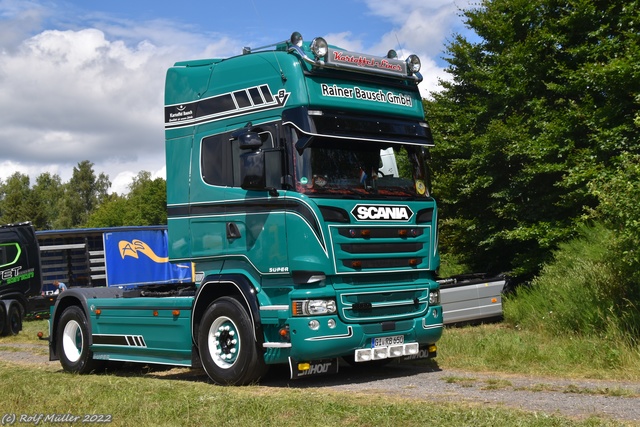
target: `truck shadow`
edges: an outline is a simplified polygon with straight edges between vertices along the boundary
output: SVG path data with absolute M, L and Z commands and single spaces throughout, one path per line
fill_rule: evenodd
M 435 361 L 430 360 L 399 363 L 392 362 L 384 366 L 352 366 L 341 361 L 337 374 L 320 375 L 294 380 L 290 379 L 290 373 L 287 365 L 277 365 L 271 366 L 268 372 L 256 385 L 264 387 L 277 388 L 299 388 L 336 387 L 344 385 L 362 384 L 374 381 L 408 377 L 431 372 L 438 372 L 442 370 Z M 129 363 L 124 364 L 111 364 L 105 370 L 100 372 L 105 374 L 126 377 L 138 377 L 142 376 L 160 379 L 201 382 L 211 382 L 203 369 L 180 368 L 160 365 L 144 365 Z

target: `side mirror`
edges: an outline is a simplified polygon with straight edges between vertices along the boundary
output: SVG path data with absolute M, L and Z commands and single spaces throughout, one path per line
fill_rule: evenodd
M 248 190 L 252 190 L 259 191 L 268 190 L 270 195 L 274 197 L 278 196 L 277 188 L 281 187 L 282 173 L 282 165 L 281 150 L 276 149 L 274 150 L 261 150 L 252 152 L 248 152 L 240 155 L 240 176 L 241 188 Z
M 257 151 L 255 152 L 249 152 L 240 155 L 241 188 L 249 190 L 262 190 L 266 189 L 265 159 L 263 151 Z
M 258 133 L 245 130 L 237 135 L 239 142 L 239 148 L 243 150 L 256 150 L 262 147 L 263 141 Z

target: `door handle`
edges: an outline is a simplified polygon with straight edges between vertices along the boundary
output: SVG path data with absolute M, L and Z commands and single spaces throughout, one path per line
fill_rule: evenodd
M 241 236 L 240 230 L 236 224 L 232 222 L 228 222 L 226 225 L 226 231 L 227 239 L 231 240 L 240 238 Z

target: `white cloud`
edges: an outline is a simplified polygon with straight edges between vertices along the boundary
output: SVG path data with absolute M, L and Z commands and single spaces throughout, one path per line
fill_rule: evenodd
M 0 139 L 3 143 L 3 157 L 8 167 L 3 167 L 1 175 L 6 177 L 9 170 L 27 173 L 39 172 L 54 162 L 69 171 L 79 162 L 87 159 L 95 163 L 94 170 L 99 173 L 105 170 L 107 165 L 118 174 L 129 171 L 134 175 L 141 170 L 156 171 L 164 161 L 163 128 L 163 80 L 167 67 L 175 62 L 172 50 L 160 49 L 145 40 L 131 47 L 120 40 L 109 41 L 101 31 L 94 28 L 75 31 L 46 31 L 24 40 L 14 52 L 5 52 L 0 63 L 0 108 L 5 126 L 0 127 Z
M 440 90 L 438 80 L 449 80 L 449 76 L 444 70 L 442 61 L 437 60 L 442 55 L 446 42 L 454 31 L 459 31 L 462 27 L 462 22 L 460 16 L 460 9 L 469 7 L 469 0 L 461 0 L 456 2 L 449 0 L 434 0 L 419 2 L 412 0 L 365 0 L 372 14 L 388 20 L 393 23 L 393 30 L 383 35 L 377 45 L 372 48 L 373 51 L 386 51 L 392 47 L 399 49 L 398 53 L 403 57 L 412 54 L 417 54 L 421 59 L 424 81 L 419 85 L 423 97 L 428 97 L 430 92 Z
M 5 179 L 16 171 L 30 174 L 33 183 L 37 175 L 43 172 L 57 173 L 67 182 L 75 165 L 84 160 L 93 161 L 95 173 L 108 173 L 113 184 L 111 191 L 126 192 L 130 179 L 143 169 L 155 176 L 164 176 L 163 88 L 165 71 L 176 61 L 207 57 L 226 57 L 239 54 L 244 45 L 259 42 L 236 39 L 223 33 L 204 32 L 187 24 L 178 24 L 167 19 L 134 21 L 96 13 L 84 14 L 79 20 L 69 22 L 69 16 L 61 17 L 54 3 L 35 0 L 0 0 L 0 111 L 2 115 L 0 130 L 0 179 Z M 373 43 L 369 39 L 376 28 L 356 29 L 325 34 L 329 42 L 353 51 L 385 54 L 388 49 L 402 47 L 401 54 L 417 53 L 422 59 L 424 81 L 420 86 L 423 97 L 437 88 L 437 79 L 447 77 L 437 60 L 452 24 L 458 18 L 456 6 L 449 0 L 418 2 L 407 0 L 365 0 L 372 14 L 390 23 L 392 28 Z M 67 28 L 43 31 L 45 25 L 49 28 Z

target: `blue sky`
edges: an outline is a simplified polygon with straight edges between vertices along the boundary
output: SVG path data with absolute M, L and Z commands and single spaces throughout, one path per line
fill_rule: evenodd
M 469 8 L 469 0 L 330 0 L 316 1 L 246 0 L 218 1 L 116 0 L 0 0 L 0 109 L 2 116 L 0 131 L 0 179 L 4 180 L 16 171 L 30 175 L 32 184 L 40 173 L 51 172 L 67 182 L 79 161 L 93 161 L 95 173 L 106 173 L 113 184 L 112 190 L 122 194 L 133 177 L 143 169 L 157 176 L 164 176 L 163 82 L 166 69 L 176 61 L 207 57 L 225 57 L 240 54 L 243 46 L 257 47 L 285 40 L 294 31 L 300 31 L 306 40 L 322 35 L 329 43 L 355 51 L 382 55 L 392 48 L 405 55 L 415 53 L 422 58 L 424 81 L 419 87 L 424 96 L 438 88 L 438 79 L 448 79 L 442 57 L 446 42 L 457 32 L 472 38 L 463 24 L 459 9 Z

